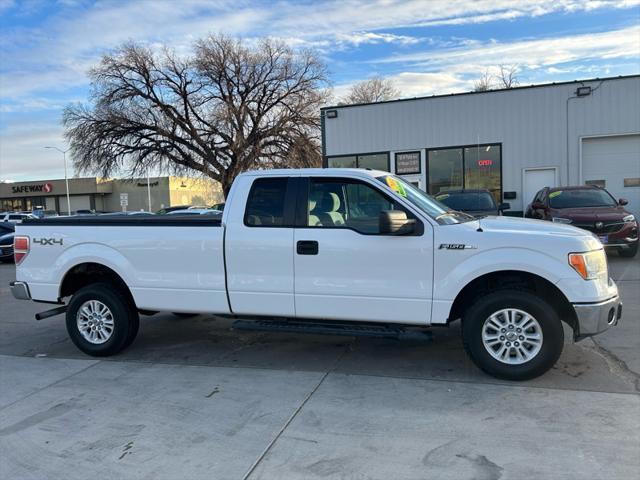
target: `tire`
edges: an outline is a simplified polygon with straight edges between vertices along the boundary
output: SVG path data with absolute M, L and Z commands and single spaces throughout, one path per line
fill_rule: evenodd
M 199 315 L 200 314 L 196 313 L 178 312 L 172 312 L 172 314 L 178 317 L 183 318 L 189 318 L 194 317 Z
M 562 352 L 564 343 L 564 332 L 561 320 L 553 307 L 532 292 L 505 289 L 494 292 L 476 299 L 463 315 L 462 322 L 462 334 L 464 347 L 473 362 L 486 373 L 500 379 L 519 381 L 532 379 L 545 373 L 556 363 Z M 526 315 L 534 321 L 527 320 Z M 487 338 L 486 343 L 483 336 Z
M 114 355 L 132 343 L 136 336 L 139 328 L 139 317 L 134 305 L 126 293 L 108 283 L 95 283 L 81 289 L 73 295 L 67 309 L 66 318 L 66 325 L 69 336 L 78 349 L 89 355 L 100 357 Z M 82 323 L 86 328 L 83 333 L 80 327 Z
M 627 258 L 631 258 L 635 257 L 638 251 L 638 243 L 637 243 L 630 248 L 626 249 L 622 248 L 618 250 L 619 256 Z

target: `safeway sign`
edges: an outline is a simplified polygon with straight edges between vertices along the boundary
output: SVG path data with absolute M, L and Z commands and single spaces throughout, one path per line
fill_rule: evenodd
M 41 184 L 21 185 L 17 185 L 12 187 L 12 193 L 48 193 L 52 192 L 53 188 L 53 183 L 48 183 Z

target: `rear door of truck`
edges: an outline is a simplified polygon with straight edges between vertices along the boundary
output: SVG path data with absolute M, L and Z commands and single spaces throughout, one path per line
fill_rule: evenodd
M 234 314 L 295 317 L 294 293 L 294 225 L 297 177 L 268 175 L 260 176 L 243 175 L 237 178 L 225 211 L 225 246 L 228 296 Z

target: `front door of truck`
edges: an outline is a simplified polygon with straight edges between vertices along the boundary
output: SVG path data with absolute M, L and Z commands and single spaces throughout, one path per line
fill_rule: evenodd
M 317 177 L 301 180 L 295 231 L 295 307 L 297 317 L 424 324 L 430 321 L 433 265 L 433 240 L 431 226 L 418 219 L 421 233 L 405 236 L 380 234 L 379 215 L 382 210 L 404 210 L 410 218 L 415 216 L 376 184 L 377 180 L 367 181 L 356 179 Z
M 267 176 L 263 177 L 243 176 L 236 180 L 239 184 L 235 190 L 234 197 L 228 203 L 230 211 L 225 211 L 226 221 L 225 251 L 226 257 L 227 285 L 231 309 L 234 314 L 280 316 L 293 317 L 295 313 L 293 292 L 294 222 L 296 195 L 294 188 L 296 177 Z

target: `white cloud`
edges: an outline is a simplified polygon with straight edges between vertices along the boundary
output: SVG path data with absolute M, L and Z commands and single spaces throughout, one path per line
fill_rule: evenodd
M 363 32 L 355 32 L 353 33 L 343 33 L 337 34 L 335 38 L 339 42 L 349 43 L 357 47 L 363 44 L 397 43 L 403 45 L 412 45 L 420 42 L 420 39 L 412 36 L 398 35 L 387 33 Z
M 472 66 L 486 67 L 501 64 L 517 64 L 533 67 L 559 65 L 580 60 L 611 58 L 631 58 L 640 56 L 640 25 L 601 33 L 573 35 L 561 37 L 519 41 L 506 43 L 489 42 L 468 47 L 444 49 L 392 56 L 374 61 L 378 63 L 395 63 L 410 64 L 421 67 L 436 68 L 451 67 L 462 71 Z

